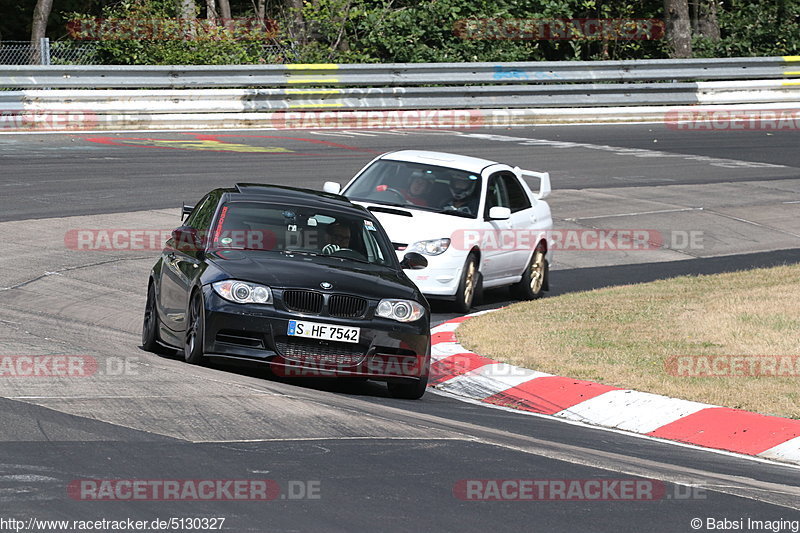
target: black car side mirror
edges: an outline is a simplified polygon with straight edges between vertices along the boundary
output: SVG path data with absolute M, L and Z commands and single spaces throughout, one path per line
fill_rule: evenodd
M 409 269 L 414 270 L 426 268 L 428 266 L 428 262 L 426 258 L 422 255 L 416 252 L 410 252 L 405 254 L 399 265 L 404 269 Z
M 190 227 L 182 226 L 172 231 L 171 235 L 174 249 L 182 251 L 193 252 L 202 251 L 204 248 L 204 240 L 196 229 Z

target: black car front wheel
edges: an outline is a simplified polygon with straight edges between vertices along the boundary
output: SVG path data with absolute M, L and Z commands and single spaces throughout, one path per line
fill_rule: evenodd
M 199 364 L 204 360 L 203 350 L 204 328 L 205 324 L 202 298 L 199 292 L 195 292 L 192 297 L 189 307 L 186 334 L 184 344 L 184 358 L 188 363 L 195 364 Z
M 387 385 L 390 396 L 394 398 L 414 400 L 421 398 L 424 394 L 427 388 L 428 376 L 426 375 L 412 382 L 388 382 Z

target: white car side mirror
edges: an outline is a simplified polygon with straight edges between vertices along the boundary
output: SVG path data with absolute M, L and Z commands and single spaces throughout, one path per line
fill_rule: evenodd
M 511 214 L 511 210 L 506 207 L 496 206 L 490 208 L 489 213 L 489 220 L 506 220 L 510 218 Z
M 335 194 L 339 194 L 341 190 L 341 186 L 338 182 L 328 181 L 323 184 L 323 191 L 328 193 Z

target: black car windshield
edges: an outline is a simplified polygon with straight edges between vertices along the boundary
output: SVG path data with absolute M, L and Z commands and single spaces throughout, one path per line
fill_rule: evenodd
M 223 205 L 211 236 L 210 249 L 216 251 L 228 249 L 253 250 L 286 254 L 321 255 L 385 266 L 392 266 L 394 253 L 372 220 L 354 214 L 322 210 L 299 206 L 279 206 L 267 203 L 233 201 Z
M 351 200 L 394 206 L 426 210 L 458 216 L 473 218 L 478 214 L 481 186 L 480 175 L 452 168 L 415 163 L 382 159 L 375 162 L 362 173 L 351 186 L 344 191 L 344 195 Z

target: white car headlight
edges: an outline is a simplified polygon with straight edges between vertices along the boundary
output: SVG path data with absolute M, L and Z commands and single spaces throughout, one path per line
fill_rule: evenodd
M 435 256 L 444 253 L 449 247 L 451 240 L 448 238 L 436 239 L 416 242 L 407 248 L 406 252 L 416 252 L 424 255 Z
M 269 287 L 252 283 L 234 280 L 224 280 L 212 284 L 216 293 L 225 299 L 237 303 L 245 303 L 268 304 L 272 303 L 272 294 Z
M 402 322 L 412 322 L 424 316 L 425 310 L 423 306 L 416 302 L 408 300 L 396 299 L 383 299 L 378 305 L 376 312 L 376 316 L 382 317 Z

